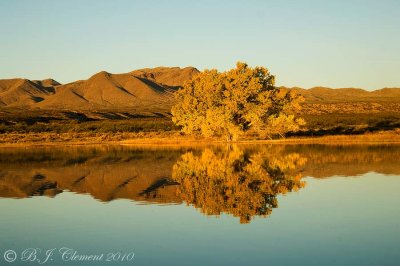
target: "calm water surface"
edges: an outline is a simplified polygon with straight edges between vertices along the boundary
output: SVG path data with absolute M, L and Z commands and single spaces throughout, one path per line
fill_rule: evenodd
M 277 146 L 259 146 L 177 147 L 170 148 L 101 146 L 97 147 L 5 148 L 0 149 L 0 265 L 152 265 L 400 265 L 400 146 L 323 146 L 319 145 Z

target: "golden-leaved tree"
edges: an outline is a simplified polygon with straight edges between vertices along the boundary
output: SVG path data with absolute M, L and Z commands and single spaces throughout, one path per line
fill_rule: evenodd
M 264 138 L 269 138 L 275 135 L 284 136 L 285 132 L 298 130 L 300 126 L 304 124 L 304 120 L 295 116 L 300 112 L 302 98 L 292 91 L 274 86 L 274 76 L 264 67 L 251 68 L 245 63 L 238 62 L 236 68 L 222 73 L 215 70 L 206 70 L 198 74 L 190 81 L 185 84 L 183 88 L 176 93 L 177 103 L 172 109 L 173 122 L 182 127 L 182 131 L 187 134 L 200 134 L 207 137 L 215 136 L 224 137 L 229 141 L 236 140 L 245 133 L 254 134 Z

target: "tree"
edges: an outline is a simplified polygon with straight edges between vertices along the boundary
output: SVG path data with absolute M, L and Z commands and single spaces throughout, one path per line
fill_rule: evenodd
M 275 77 L 264 67 L 251 68 L 245 63 L 238 62 L 236 68 L 222 73 L 215 70 L 206 70 L 198 74 L 181 89 L 176 94 L 177 103 L 172 108 L 173 122 L 182 127 L 182 131 L 187 134 L 200 134 L 207 137 L 215 136 L 224 137 L 229 141 L 236 140 L 245 133 L 252 133 L 264 138 L 276 135 L 283 136 L 286 132 L 298 130 L 300 126 L 304 124 L 304 120 L 295 116 L 300 110 L 302 98 L 292 91 L 274 86 Z

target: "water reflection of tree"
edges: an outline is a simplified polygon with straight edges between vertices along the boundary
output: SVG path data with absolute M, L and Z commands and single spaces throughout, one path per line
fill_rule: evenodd
M 295 168 L 304 164 L 306 160 L 295 153 L 287 154 L 280 158 L 274 157 L 265 152 L 245 152 L 235 146 L 229 148 L 216 151 L 205 149 L 202 153 L 197 155 L 192 152 L 185 153 L 173 168 L 172 178 L 179 183 L 177 195 L 188 204 L 194 205 L 207 215 L 218 215 L 224 212 L 240 218 L 240 223 L 249 223 L 253 216 L 268 216 L 274 208 L 278 207 L 277 195 L 301 188 L 304 184 L 300 175 L 291 174 Z

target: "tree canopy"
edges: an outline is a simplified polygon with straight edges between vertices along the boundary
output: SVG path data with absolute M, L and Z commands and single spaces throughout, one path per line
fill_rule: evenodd
M 207 137 L 215 136 L 224 137 L 229 141 L 236 140 L 245 133 L 254 134 L 264 138 L 269 138 L 275 135 L 283 136 L 286 132 L 298 130 L 304 123 L 303 119 L 296 117 L 301 107 L 302 98 L 293 91 L 281 88 L 275 87 L 275 77 L 264 67 L 251 68 L 246 63 L 238 62 L 235 68 L 222 73 L 215 70 L 205 70 L 197 75 L 176 93 L 177 103 L 172 109 L 173 122 L 182 127 L 183 132 L 189 134 L 200 134 Z

